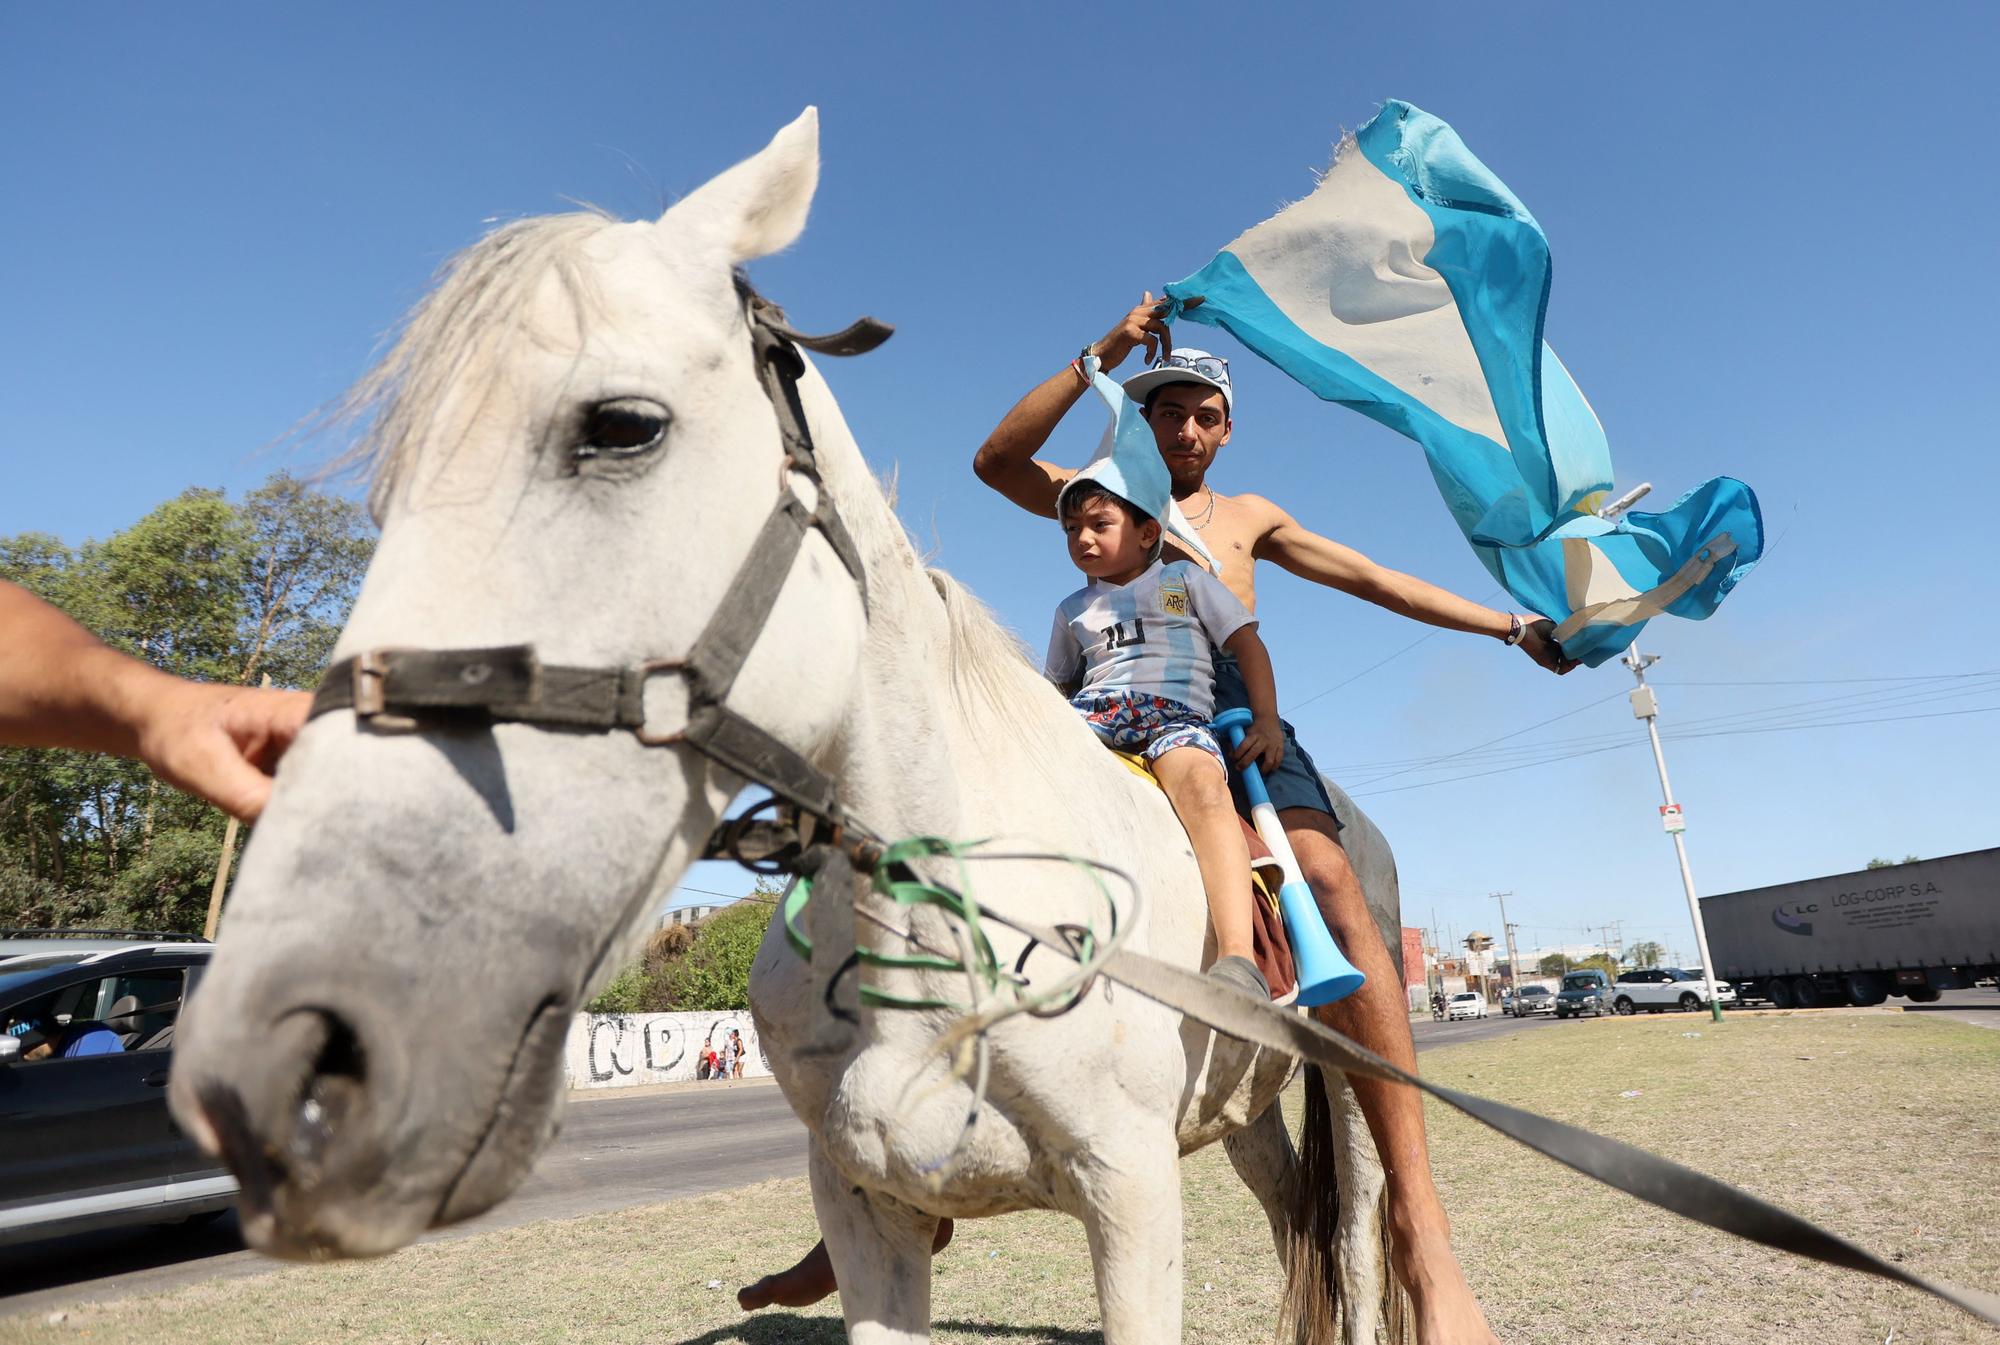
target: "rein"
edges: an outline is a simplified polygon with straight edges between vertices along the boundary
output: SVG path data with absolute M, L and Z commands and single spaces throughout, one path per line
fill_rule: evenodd
M 344 709 L 383 727 L 412 728 L 425 721 L 516 722 L 561 729 L 631 732 L 645 746 L 685 746 L 771 792 L 772 797 L 716 827 L 701 857 L 732 859 L 754 870 L 798 879 L 780 915 L 792 946 L 808 959 L 812 1002 L 823 1010 L 801 1054 L 840 1058 L 854 1046 L 862 1001 L 853 899 L 808 902 L 813 887 L 850 894 L 857 873 L 869 875 L 877 891 L 905 905 L 921 901 L 951 911 L 985 950 L 982 957 L 963 939 L 960 962 L 869 954 L 870 961 L 987 973 L 996 965 L 977 924 L 981 918 L 1007 927 L 1078 962 L 1042 1004 L 1010 1011 L 1067 1011 L 1099 975 L 1231 1037 L 1330 1069 L 1416 1087 L 1518 1142 L 1629 1195 L 1725 1232 L 1791 1253 L 1904 1284 L 2000 1326 L 2000 1295 L 1930 1280 L 1725 1182 L 1586 1130 L 1436 1084 L 1404 1071 L 1305 1014 L 1275 1008 L 1199 974 L 1122 948 L 1122 931 L 1102 943 L 1074 925 L 1051 929 L 1003 914 L 916 873 L 907 860 L 962 852 L 968 848 L 922 838 L 891 845 L 844 810 L 835 779 L 724 702 L 782 590 L 807 533 L 817 530 L 839 556 L 868 607 L 867 583 L 858 552 L 823 482 L 796 386 L 805 368 L 798 347 L 838 357 L 866 353 L 886 340 L 893 329 L 868 317 L 831 336 L 802 336 L 767 299 L 746 293 L 746 313 L 760 379 L 775 411 L 787 461 L 779 499 L 709 622 L 686 655 L 606 668 L 542 665 L 531 644 L 464 650 L 372 649 L 333 664 L 315 695 L 309 718 Z M 678 674 L 688 687 L 688 722 L 670 733 L 647 727 L 643 695 L 651 678 Z M 794 475 L 813 483 L 810 507 L 791 489 Z M 930 1001 L 894 1001 L 869 995 L 885 1007 L 945 1007 Z M 809 915 L 810 939 L 796 924 L 801 913 Z M 984 1050 L 975 1094 L 984 1094 Z M 1070 856 L 991 856 L 1069 860 Z

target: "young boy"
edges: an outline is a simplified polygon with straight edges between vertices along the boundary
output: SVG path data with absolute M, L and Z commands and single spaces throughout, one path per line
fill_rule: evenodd
M 1162 563 L 1160 523 L 1096 480 L 1081 476 L 1067 484 L 1056 502 L 1072 561 L 1093 581 L 1064 600 L 1057 609 L 1044 671 L 1108 746 L 1141 755 L 1151 766 L 1189 835 L 1200 869 L 1218 950 L 1212 974 L 1264 1000 L 1270 992 L 1252 957 L 1253 912 L 1248 850 L 1228 788 L 1228 763 L 1210 719 L 1214 705 L 1211 644 L 1234 654 L 1247 686 L 1253 719 L 1236 754 L 1237 762 L 1276 766 L 1283 748 L 1270 660 L 1251 614 L 1221 582 L 1190 561 Z

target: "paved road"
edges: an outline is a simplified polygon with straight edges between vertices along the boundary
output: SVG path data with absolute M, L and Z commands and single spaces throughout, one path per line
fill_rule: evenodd
M 771 1080 L 595 1094 L 572 1102 L 561 1134 L 517 1194 L 482 1218 L 430 1235 L 426 1240 L 456 1237 L 522 1224 L 674 1199 L 805 1173 L 806 1135 Z M 109 1230 L 0 1249 L 0 1315 L 51 1311 L 80 1302 L 161 1292 L 184 1284 L 269 1271 L 280 1264 L 244 1249 L 233 1212 L 203 1228 Z M 91 1266 L 91 1274 L 78 1278 L 78 1265 Z
M 571 1105 L 563 1132 L 517 1195 L 478 1220 L 430 1236 L 435 1239 L 667 1200 L 805 1173 L 806 1134 L 769 1080 L 693 1086 L 589 1095 Z M 203 1229 L 109 1231 L 0 1250 L 0 1314 L 52 1311 L 78 1302 L 159 1292 L 191 1282 L 263 1272 L 278 1265 L 243 1249 L 232 1214 Z M 1411 1025 L 1418 1049 L 1483 1040 L 1523 1031 L 1565 1031 L 1573 1025 L 1545 1016 L 1519 1020 L 1498 1017 L 1442 1023 L 1420 1018 Z M 2000 1030 L 2000 991 L 1986 988 L 1948 993 L 1938 1005 L 1913 1008 Z M 79 1279 L 75 1267 L 87 1264 L 94 1272 Z

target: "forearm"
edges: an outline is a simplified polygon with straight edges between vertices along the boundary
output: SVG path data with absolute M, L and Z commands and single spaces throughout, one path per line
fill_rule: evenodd
M 13 585 L 0 583 L 0 741 L 25 746 L 74 748 L 136 756 L 149 692 L 170 679 L 147 665 L 109 648 L 56 608 Z
M 1357 594 L 1387 609 L 1437 627 L 1505 639 L 1513 625 L 1508 613 L 1489 608 L 1410 575 L 1384 569 L 1377 571 L 1363 586 L 1357 586 Z
M 974 470 L 981 480 L 1006 493 L 1007 483 L 1033 471 L 1034 455 L 1043 448 L 1059 423 L 1088 387 L 1071 366 L 1067 366 L 1034 388 L 1011 408 L 975 453 Z
M 1245 628 L 1225 643 L 1225 648 L 1235 657 L 1244 685 L 1253 719 L 1276 721 L 1278 714 L 1274 672 L 1267 648 L 1253 628 Z

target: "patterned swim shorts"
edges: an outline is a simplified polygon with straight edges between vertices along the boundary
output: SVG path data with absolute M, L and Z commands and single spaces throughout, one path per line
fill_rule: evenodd
M 1228 765 L 1210 721 L 1183 703 L 1164 697 L 1134 691 L 1080 693 L 1070 701 L 1097 735 L 1111 748 L 1139 754 L 1150 764 L 1166 752 L 1179 747 L 1196 747 L 1209 754 L 1227 775 Z

